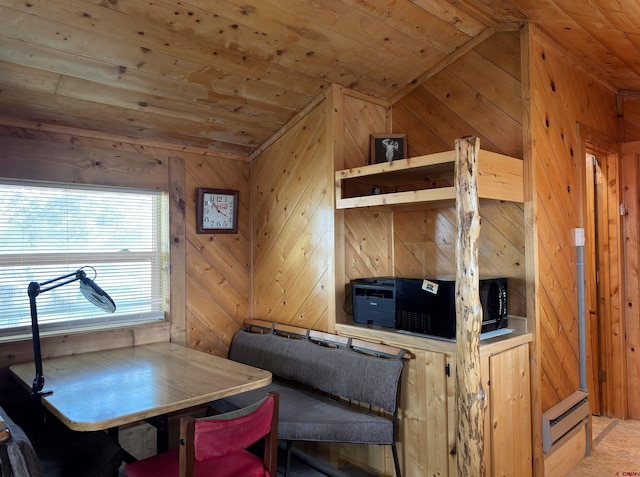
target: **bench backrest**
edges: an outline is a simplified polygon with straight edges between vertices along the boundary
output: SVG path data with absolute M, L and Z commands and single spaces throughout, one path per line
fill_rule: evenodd
M 229 354 L 230 359 L 270 371 L 275 376 L 295 381 L 330 394 L 373 405 L 391 413 L 396 412 L 398 385 L 404 362 L 399 358 L 385 358 L 363 354 L 347 347 L 331 347 L 316 343 L 306 338 L 278 336 L 272 333 L 261 334 L 240 329 L 234 336 Z

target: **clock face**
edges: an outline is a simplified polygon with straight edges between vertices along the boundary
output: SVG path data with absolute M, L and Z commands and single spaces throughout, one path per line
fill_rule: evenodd
M 237 218 L 238 214 L 237 207 L 238 191 L 210 189 L 204 189 L 200 188 L 198 191 L 198 224 L 197 222 L 198 233 L 237 233 Z

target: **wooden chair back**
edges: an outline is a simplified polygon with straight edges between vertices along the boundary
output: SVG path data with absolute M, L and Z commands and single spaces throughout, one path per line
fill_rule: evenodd
M 211 439 L 196 439 L 196 433 L 200 431 L 198 423 L 207 424 L 210 429 L 201 431 L 205 433 L 215 432 L 212 453 L 218 447 L 231 447 L 236 446 L 238 451 L 264 438 L 264 452 L 263 459 L 264 467 L 272 477 L 277 477 L 278 425 L 279 393 L 275 392 L 268 392 L 264 400 L 249 407 L 211 417 L 201 418 L 186 417 L 181 419 L 180 426 L 180 437 L 179 460 L 180 477 L 193 477 L 194 473 L 195 462 L 199 455 L 211 453 L 209 450 L 196 448 L 196 441 L 208 441 L 212 443 Z M 265 418 L 269 419 L 268 430 L 263 428 L 258 434 L 252 437 L 250 432 L 245 436 L 234 435 L 233 430 L 229 431 L 229 427 L 233 427 L 233 422 L 242 419 L 243 426 L 262 425 L 257 422 Z M 261 418 L 259 413 L 263 413 Z M 221 426 L 216 426 L 217 422 Z

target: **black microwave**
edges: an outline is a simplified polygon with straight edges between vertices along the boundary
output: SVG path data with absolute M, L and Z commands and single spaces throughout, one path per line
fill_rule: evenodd
M 406 278 L 395 278 L 395 328 L 402 330 L 451 339 L 456 339 L 455 281 L 445 280 L 430 280 Z M 481 279 L 479 283 L 479 291 L 483 314 L 481 332 L 487 332 L 507 327 L 508 323 L 507 310 L 507 278 L 492 278 L 490 279 Z

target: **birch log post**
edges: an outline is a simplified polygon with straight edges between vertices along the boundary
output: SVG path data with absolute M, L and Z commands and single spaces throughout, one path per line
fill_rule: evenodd
M 456 443 L 458 476 L 485 476 L 484 455 L 484 441 L 483 437 L 485 396 L 481 381 L 479 344 L 482 319 L 482 311 L 479 294 L 478 245 L 480 229 L 480 217 L 478 207 L 477 174 L 477 164 L 479 149 L 479 138 L 467 137 L 456 140 L 456 151 L 455 172 L 457 225 L 456 258 L 456 394 L 458 414 L 458 421 Z

